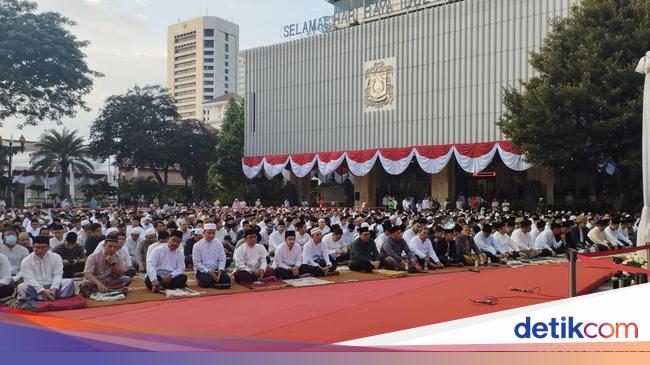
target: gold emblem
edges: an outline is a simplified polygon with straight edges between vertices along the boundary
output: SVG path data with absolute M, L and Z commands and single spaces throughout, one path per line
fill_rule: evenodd
M 365 70 L 365 100 L 366 108 L 370 108 L 381 109 L 386 106 L 392 104 L 394 97 L 394 87 L 393 85 L 394 69 L 393 65 L 386 65 L 384 61 L 372 62 L 372 66 Z

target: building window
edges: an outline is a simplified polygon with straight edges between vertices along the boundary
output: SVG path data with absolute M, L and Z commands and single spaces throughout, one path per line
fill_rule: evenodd
M 214 41 L 212 40 L 205 40 L 204 43 L 204 48 L 214 48 Z
M 214 63 L 214 59 L 212 58 L 205 58 L 204 61 L 204 63 Z
M 204 85 L 214 85 L 214 81 L 210 81 L 206 80 L 205 82 L 204 80 Z
M 224 70 L 225 74 L 228 74 L 230 72 L 228 71 L 230 70 L 226 69 Z
M 203 89 L 204 93 L 213 93 L 214 91 L 214 89 L 210 88 L 205 88 Z
M 204 36 L 209 37 L 214 37 L 214 29 L 204 29 Z
M 229 59 L 229 55 L 227 54 L 225 55 L 224 56 L 225 60 L 228 60 Z
M 225 52 L 229 52 L 229 44 L 226 43 L 225 46 Z
M 214 78 L 214 73 L 204 73 L 204 78 Z
M 229 85 L 227 82 L 225 85 L 226 92 L 229 87 Z
M 227 60 L 225 63 L 225 67 L 229 67 L 229 63 Z
M 229 80 L 228 76 L 225 76 L 224 79 L 225 81 L 229 81 Z
M 204 95 L 204 101 L 207 100 L 212 100 L 213 97 L 208 95 Z
M 214 66 L 204 66 L 204 70 L 214 70 Z
M 226 42 L 229 41 L 229 34 L 227 33 L 225 33 L 225 40 Z
M 210 56 L 214 55 L 214 51 L 206 51 L 205 50 L 204 55 L 209 56 Z

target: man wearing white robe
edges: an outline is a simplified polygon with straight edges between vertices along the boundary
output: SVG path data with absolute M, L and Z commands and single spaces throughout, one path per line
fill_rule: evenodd
M 287 231 L 286 234 L 285 241 L 277 246 L 273 264 L 274 272 L 274 277 L 281 279 L 297 279 L 299 276 L 299 270 L 302 263 L 302 247 L 295 242 L 295 231 Z
M 327 246 L 322 241 L 322 232 L 318 227 L 311 229 L 311 239 L 303 248 L 303 260 L 300 269 L 300 274 L 309 274 L 316 277 L 320 276 L 335 275 L 339 273 L 335 271 L 338 263 L 329 256 L 329 252 Z
M 193 246 L 192 253 L 193 266 L 196 271 L 196 277 L 200 287 L 207 288 L 211 287 L 222 290 L 230 288 L 231 284 L 230 278 L 225 271 L 226 262 L 227 260 L 224 248 L 222 242 L 216 239 L 217 224 L 206 224 L 203 233 L 203 238 Z
M 21 271 L 23 278 L 23 282 L 18 287 L 18 299 L 23 300 L 33 300 L 40 301 L 49 300 L 53 301 L 59 298 L 65 298 L 75 296 L 75 285 L 73 279 L 63 279 L 63 262 L 61 256 L 49 250 L 49 237 L 43 236 L 39 236 L 34 239 L 34 252 L 25 258 L 21 265 Z
M 268 253 L 264 246 L 257 243 L 257 232 L 251 229 L 244 230 L 244 243 L 235 249 L 233 256 L 236 269 L 233 276 L 236 282 L 241 283 L 252 283 L 256 281 L 267 279 L 273 277 L 273 270 L 268 267 L 267 260 Z

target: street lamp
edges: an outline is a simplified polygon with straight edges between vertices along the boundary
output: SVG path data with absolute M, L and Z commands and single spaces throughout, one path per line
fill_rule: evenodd
M 13 207 L 13 195 L 14 191 L 13 186 L 13 155 L 24 152 L 25 150 L 26 139 L 22 134 L 18 140 L 19 146 L 14 147 L 13 135 L 11 135 L 9 140 L 7 140 L 8 146 L 4 146 L 4 140 L 0 136 L 0 145 L 3 149 L 6 148 L 8 149 L 8 154 L 9 158 L 8 165 L 8 183 L 5 187 L 5 197 L 4 197 L 8 207 Z

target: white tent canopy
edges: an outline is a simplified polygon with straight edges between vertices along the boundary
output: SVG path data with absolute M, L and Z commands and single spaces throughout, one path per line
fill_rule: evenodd
M 640 223 L 638 228 L 637 243 L 640 246 L 650 242 L 650 50 L 639 62 L 636 71 L 645 75 L 643 108 L 642 155 L 643 179 L 644 205 Z

